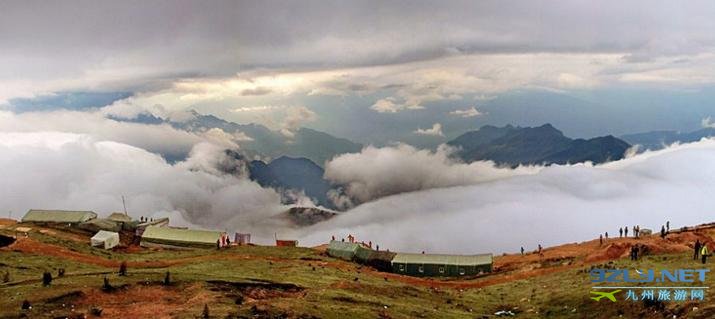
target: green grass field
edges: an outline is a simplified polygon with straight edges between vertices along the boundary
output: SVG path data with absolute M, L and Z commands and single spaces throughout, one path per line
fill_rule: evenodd
M 29 237 L 42 243 L 60 246 L 98 260 L 145 262 L 179 261 L 169 266 L 129 267 L 127 276 L 118 276 L 118 267 L 107 267 L 72 259 L 4 249 L 0 250 L 0 275 L 9 272 L 10 282 L 0 284 L 0 318 L 52 318 L 82 313 L 90 317 L 90 306 L 102 306 L 104 318 L 199 318 L 206 304 L 212 318 L 491 318 L 500 310 L 510 310 L 519 318 L 671 318 L 714 318 L 715 314 L 710 291 L 706 291 L 704 302 L 671 302 L 648 305 L 641 302 L 602 300 L 598 302 L 589 299 L 590 278 L 584 268 L 570 269 L 539 276 L 476 288 L 463 289 L 414 284 L 395 276 L 387 279 L 381 274 L 358 265 L 330 258 L 312 249 L 298 248 L 247 246 L 223 250 L 157 251 L 146 250 L 134 253 L 125 253 L 92 248 L 88 244 L 33 232 Z M 701 268 L 684 253 L 680 254 L 648 256 L 636 263 L 623 259 L 614 261 L 610 266 L 621 268 L 660 269 Z M 49 287 L 43 287 L 41 279 L 43 271 L 51 271 L 54 279 Z M 105 276 L 114 288 L 109 291 L 102 291 Z M 29 310 L 21 310 L 22 300 L 28 300 L 33 307 Z M 172 282 L 168 285 L 161 284 L 168 270 Z M 60 267 L 66 270 L 64 277 L 56 277 Z M 705 286 L 712 286 L 713 277 L 708 277 Z M 489 276 L 474 281 L 489 280 Z

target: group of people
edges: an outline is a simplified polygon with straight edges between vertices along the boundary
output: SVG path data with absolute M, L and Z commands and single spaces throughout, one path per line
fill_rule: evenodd
M 356 241 L 356 237 L 351 234 L 349 234 L 347 238 L 348 238 L 348 242 L 353 243 L 357 242 Z M 361 241 L 360 244 L 367 247 L 372 249 L 372 245 L 373 245 L 372 241 L 368 241 L 368 243 L 366 243 L 363 241 Z M 333 234 L 331 237 L 332 242 L 336 240 L 336 238 Z M 379 245 L 376 245 L 376 251 L 378 251 L 380 250 Z M 342 238 L 341 241 L 344 242 L 345 242 L 345 238 Z
M 625 228 L 619 228 L 619 237 L 628 237 L 629 229 L 627 225 Z M 632 227 L 634 238 L 638 238 L 640 235 L 640 226 L 638 225 L 636 225 Z
M 706 243 L 701 243 L 698 239 L 694 245 L 694 255 L 693 259 L 696 260 L 701 259 L 702 264 L 705 264 L 707 261 L 707 257 L 711 256 Z
M 225 234 L 224 234 L 217 240 L 216 245 L 218 250 L 219 249 L 223 247 L 228 247 L 232 244 L 231 243 L 229 236 Z

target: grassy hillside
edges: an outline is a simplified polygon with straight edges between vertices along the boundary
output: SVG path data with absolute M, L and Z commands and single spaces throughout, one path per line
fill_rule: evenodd
M 91 318 L 90 309 L 96 306 L 102 307 L 102 318 L 200 318 L 206 304 L 212 318 L 491 318 L 498 310 L 511 310 L 520 318 L 606 318 L 623 317 L 670 318 L 674 317 L 713 318 L 715 310 L 708 290 L 705 303 L 693 301 L 646 305 L 641 302 L 620 301 L 594 301 L 588 298 L 591 285 L 587 271 L 592 266 L 624 268 L 697 268 L 701 265 L 692 261 L 690 253 L 680 241 L 689 241 L 693 236 L 678 235 L 651 250 L 655 252 L 637 263 L 622 257 L 622 252 L 634 239 L 613 240 L 601 247 L 595 241 L 546 249 L 544 255 L 510 256 L 496 257 L 496 274 L 469 280 L 447 280 L 416 278 L 378 272 L 369 268 L 331 258 L 316 249 L 298 248 L 247 246 L 221 250 L 193 250 L 189 251 L 147 250 L 135 247 L 108 251 L 90 247 L 81 236 L 56 230 L 42 234 L 36 226 L 26 239 L 23 235 L 12 245 L 0 249 L 0 279 L 7 270 L 11 281 L 0 284 L 0 318 L 15 318 L 25 315 L 30 318 L 51 318 L 84 314 Z M 43 271 L 50 271 L 54 278 L 50 287 L 43 287 L 41 279 Z M 122 260 L 128 263 L 128 276 L 118 276 L 117 271 Z M 14 225 L 5 225 L 0 234 L 13 235 Z M 656 246 L 660 238 L 654 237 L 639 242 Z M 32 310 L 21 311 L 22 300 L 29 300 Z M 102 289 L 105 276 L 113 288 Z M 698 236 L 711 238 L 712 232 L 702 231 Z M 162 284 L 168 270 L 171 284 Z M 57 277 L 59 268 L 66 269 L 63 277 Z M 713 277 L 708 277 L 707 286 L 712 285 Z

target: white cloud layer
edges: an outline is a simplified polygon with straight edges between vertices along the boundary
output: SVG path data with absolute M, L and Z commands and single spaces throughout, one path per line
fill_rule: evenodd
M 325 242 L 331 235 L 344 236 L 352 234 L 363 240 L 369 240 L 393 251 L 414 251 L 466 253 L 517 251 L 521 245 L 528 249 L 535 249 L 537 244 L 550 245 L 596 238 L 603 233 L 616 234 L 619 227 L 638 225 L 657 231 L 668 220 L 673 228 L 713 221 L 715 183 L 715 140 L 705 140 L 695 143 L 675 146 L 658 152 L 650 152 L 596 167 L 581 164 L 570 166 L 550 166 L 535 174 L 498 179 L 494 181 L 465 186 L 427 190 L 387 197 L 360 206 L 324 224 L 301 231 L 302 243 L 310 245 Z M 356 181 L 353 191 L 356 196 L 369 197 L 384 190 L 373 186 L 375 180 L 390 183 L 396 176 L 372 163 L 368 165 L 349 166 L 356 170 L 361 166 L 370 179 Z M 401 166 L 394 165 L 390 168 L 400 171 L 397 185 L 389 188 L 399 189 L 400 181 L 407 181 L 419 186 L 423 172 L 430 171 L 431 164 L 421 166 L 408 160 Z M 450 170 L 442 167 L 426 180 L 435 181 L 450 175 Z M 366 153 L 379 152 L 373 148 Z
M 192 224 L 200 227 L 236 231 L 254 231 L 259 239 L 263 234 L 267 241 L 274 230 L 285 226 L 282 221 L 271 218 L 286 209 L 280 202 L 280 195 L 271 189 L 264 189 L 241 174 L 242 164 L 224 155 L 222 148 L 206 143 L 197 144 L 186 161 L 170 165 L 157 155 L 138 148 L 111 141 L 99 141 L 87 135 L 54 132 L 12 133 L 2 132 L 0 136 L 0 165 L 3 169 L 3 176 L 0 180 L 0 210 L 4 214 L 12 210 L 16 218 L 31 208 L 91 210 L 104 214 L 122 209 L 121 195 L 126 196 L 128 211 L 133 217 L 170 215 L 180 220 L 174 220 L 174 224 Z M 238 174 L 228 175 L 222 171 L 233 168 Z
M 188 153 L 195 144 L 207 139 L 191 133 L 175 129 L 168 125 L 148 125 L 137 123 L 121 122 L 106 118 L 102 111 L 87 112 L 71 111 L 63 111 L 49 112 L 32 112 L 17 114 L 6 111 L 0 111 L 0 132 L 37 132 L 48 131 L 83 134 L 92 136 L 98 140 L 112 141 L 127 144 L 153 152 L 174 157 L 182 157 Z M 221 143 L 226 146 L 230 146 L 236 143 L 222 139 Z M 208 136 L 215 141 L 220 141 L 214 136 Z
M 391 195 L 428 189 L 454 186 L 469 185 L 510 177 L 516 175 L 533 174 L 539 171 L 541 167 L 525 167 L 521 166 L 515 169 L 497 168 L 493 162 L 483 161 L 474 162 L 467 164 L 459 162 L 450 157 L 454 149 L 443 145 L 435 151 L 417 149 L 409 145 L 401 144 L 396 146 L 379 148 L 371 146 L 366 147 L 359 153 L 341 155 L 326 163 L 325 170 L 325 178 L 336 184 L 345 185 L 344 191 L 354 203 L 361 203 Z

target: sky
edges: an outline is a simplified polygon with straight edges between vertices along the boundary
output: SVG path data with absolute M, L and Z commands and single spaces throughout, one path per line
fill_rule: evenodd
M 434 146 L 464 132 L 488 124 L 538 125 L 551 122 L 573 138 L 667 129 L 686 131 L 698 129 L 703 118 L 715 115 L 712 99 L 715 94 L 715 20 L 707 14 L 715 10 L 713 2 L 619 1 L 520 2 L 516 1 L 358 1 L 215 1 L 209 6 L 197 1 L 157 1 L 147 2 L 73 1 L 52 4 L 40 1 L 4 1 L 0 6 L 0 106 L 17 112 L 63 108 L 101 107 L 114 101 L 142 108 L 160 106 L 166 110 L 194 109 L 240 123 L 257 122 L 279 130 L 293 108 L 306 108 L 316 114 L 299 124 L 367 144 L 384 145 L 398 141 L 420 146 Z

